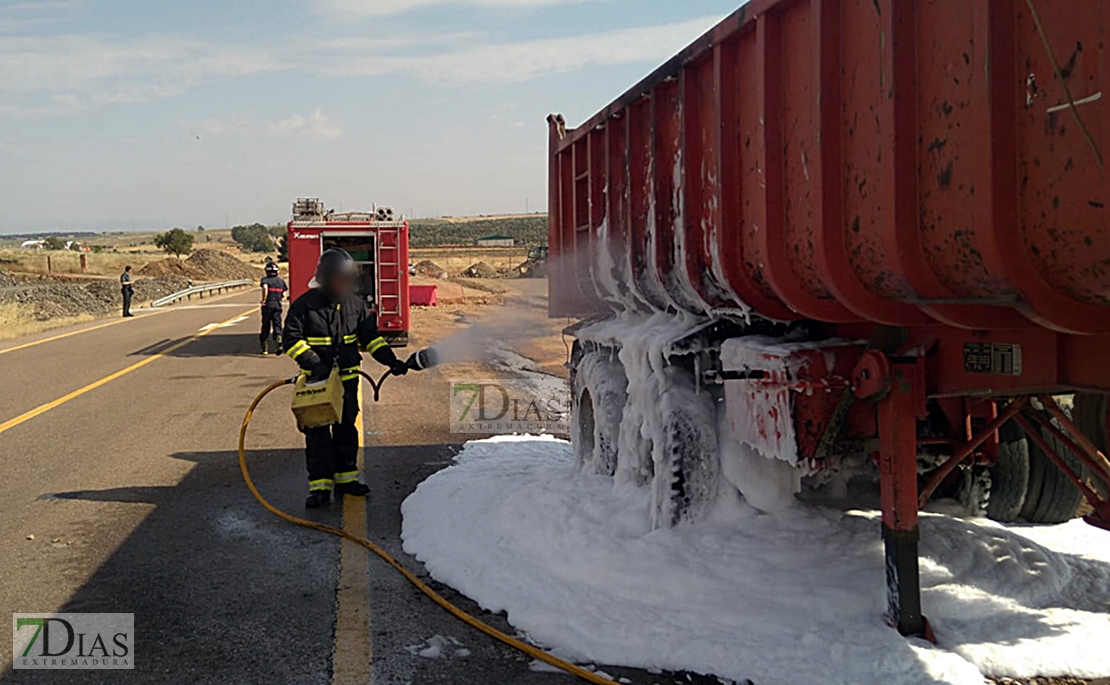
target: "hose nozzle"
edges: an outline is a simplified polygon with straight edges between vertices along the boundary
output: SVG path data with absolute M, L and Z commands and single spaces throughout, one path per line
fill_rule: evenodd
M 440 361 L 438 352 L 433 348 L 427 348 L 412 354 L 405 364 L 412 370 L 419 371 L 430 369 L 437 366 Z

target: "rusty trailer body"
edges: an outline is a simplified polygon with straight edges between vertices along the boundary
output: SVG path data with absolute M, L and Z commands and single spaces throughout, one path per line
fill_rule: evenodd
M 825 459 L 833 442 L 869 436 L 880 472 L 892 620 L 906 633 L 927 633 L 917 597 L 917 508 L 958 470 L 999 461 L 999 429 L 1015 421 L 1091 502 L 1090 522 L 1110 527 L 1105 394 L 1110 392 L 1110 205 L 1110 1 L 1069 0 L 1066 11 L 1048 0 L 752 0 L 580 127 L 568 129 L 560 116 L 550 118 L 550 315 L 594 320 L 632 310 L 684 312 L 734 323 L 730 337 L 752 330 L 804 330 L 810 340 L 865 340 L 832 348 L 834 355 L 799 352 L 767 355 L 766 369 L 730 368 L 718 357 L 711 361 L 724 393 L 779 393 L 792 418 L 799 463 Z M 1078 392 L 1074 414 L 1059 410 L 1051 396 Z M 938 464 L 918 477 L 924 451 Z M 799 382 L 822 388 L 826 393 L 798 393 Z M 925 423 L 944 427 L 924 434 Z

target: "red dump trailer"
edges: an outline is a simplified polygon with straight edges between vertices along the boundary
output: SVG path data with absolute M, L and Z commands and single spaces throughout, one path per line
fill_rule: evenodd
M 752 0 L 580 127 L 569 129 L 560 115 L 550 117 L 550 314 L 580 319 L 573 358 L 576 452 L 586 467 L 653 484 L 658 526 L 698 519 L 718 496 L 711 483 L 735 472 L 753 454 L 770 463 L 786 462 L 809 488 L 828 484 L 855 459 L 878 475 L 891 621 L 905 634 L 928 634 L 920 605 L 917 552 L 919 508 L 938 495 L 968 500 L 998 520 L 1060 521 L 1085 511 L 1089 523 L 1109 528 L 1106 395 L 1110 392 L 1110 204 L 1110 2 L 1031 0 Z M 763 491 L 789 479 L 756 479 Z M 656 393 L 646 409 L 641 393 Z

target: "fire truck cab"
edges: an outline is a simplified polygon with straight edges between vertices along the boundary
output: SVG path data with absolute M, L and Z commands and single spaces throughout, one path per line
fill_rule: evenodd
M 333 210 L 326 210 L 318 198 L 299 198 L 293 205 L 293 217 L 288 225 L 289 285 L 291 298 L 296 299 L 310 289 L 318 259 L 324 250 L 338 248 L 346 250 L 359 266 L 360 274 L 359 294 L 366 299 L 383 337 L 396 347 L 408 345 L 410 322 L 409 273 L 407 268 L 409 241 L 407 221 L 395 217 L 392 208 L 381 207 L 372 212 L 355 212 L 337 213 Z

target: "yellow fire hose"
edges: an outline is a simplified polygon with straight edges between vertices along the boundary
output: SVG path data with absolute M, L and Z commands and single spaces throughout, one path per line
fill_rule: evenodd
M 487 635 L 517 650 L 586 681 L 600 685 L 618 685 L 613 681 L 594 673 L 511 636 L 471 616 L 442 597 L 383 549 L 368 540 L 349 533 L 344 530 L 294 516 L 285 512 L 268 502 L 258 490 L 250 475 L 246 460 L 245 441 L 249 424 L 256 409 L 263 399 L 278 388 L 292 384 L 294 380 L 285 380 L 272 383 L 255 398 L 245 414 L 239 434 L 238 446 L 239 464 L 243 478 L 250 492 L 263 507 L 276 516 L 290 523 L 337 536 L 355 543 L 374 553 L 395 569 L 426 596 L 456 618 Z M 381 386 L 388 374 L 377 382 L 364 373 L 360 372 L 374 388 L 376 401 L 379 396 Z

